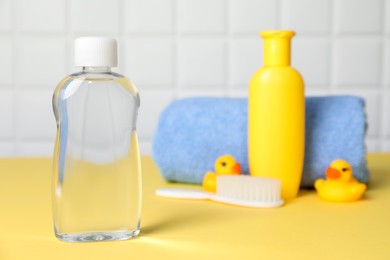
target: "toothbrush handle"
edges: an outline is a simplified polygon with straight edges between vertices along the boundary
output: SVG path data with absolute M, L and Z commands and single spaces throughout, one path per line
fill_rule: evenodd
M 158 196 L 170 198 L 184 199 L 205 200 L 210 198 L 210 195 L 200 190 L 181 189 L 179 188 L 160 188 L 156 190 L 156 195 Z

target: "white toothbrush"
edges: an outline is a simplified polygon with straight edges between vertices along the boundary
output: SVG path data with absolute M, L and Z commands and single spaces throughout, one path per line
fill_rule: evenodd
M 183 199 L 208 200 L 229 204 L 247 207 L 264 208 L 280 207 L 284 203 L 281 197 L 281 181 L 277 179 L 266 178 L 243 175 L 218 175 L 216 183 L 216 193 L 210 193 L 199 190 L 195 190 L 175 188 L 161 188 L 156 190 L 156 195 L 163 197 Z

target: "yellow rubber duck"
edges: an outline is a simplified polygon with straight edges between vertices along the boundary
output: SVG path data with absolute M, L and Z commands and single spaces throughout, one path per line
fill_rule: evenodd
M 215 167 L 215 173 L 210 171 L 205 174 L 203 180 L 202 186 L 203 186 L 204 191 L 208 192 L 212 192 L 215 193 L 216 191 L 216 177 L 219 175 L 239 175 L 241 172 L 241 164 L 237 163 L 234 157 L 230 155 L 223 155 L 218 158 L 215 162 L 214 169 Z
M 355 201 L 360 199 L 367 188 L 365 184 L 361 184 L 353 177 L 353 173 L 351 165 L 347 161 L 343 160 L 334 160 L 326 170 L 326 180 L 320 179 L 316 180 L 315 184 L 315 188 L 317 191 L 320 198 L 324 200 L 336 202 L 350 202 Z

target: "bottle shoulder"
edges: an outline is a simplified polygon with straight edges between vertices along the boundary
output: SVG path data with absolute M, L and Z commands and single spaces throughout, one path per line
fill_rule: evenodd
M 303 83 L 303 78 L 299 72 L 299 71 L 292 67 L 291 66 L 269 67 L 266 66 L 259 69 L 255 72 L 251 79 L 252 83 L 254 81 L 271 81 L 278 80 L 278 81 L 282 79 L 287 80 L 302 81 Z
M 73 94 L 79 90 L 81 86 L 85 87 L 86 86 L 94 87 L 97 86 L 107 86 L 118 87 L 137 99 L 139 99 L 138 89 L 129 79 L 119 73 L 111 72 L 87 73 L 82 71 L 71 74 L 60 81 L 57 86 L 54 92 L 54 96 L 58 96 L 60 92 L 70 93 Z M 66 97 L 70 97 L 70 94 L 66 95 Z
M 101 71 L 97 72 L 89 71 L 81 71 L 70 74 L 68 77 L 81 79 L 94 80 L 106 80 L 119 78 L 126 77 L 118 73 L 110 71 Z
M 291 66 L 266 66 L 259 68 L 255 73 L 255 75 L 263 74 L 268 73 L 287 73 L 296 74 L 300 75 L 299 71 L 293 67 Z
M 256 71 L 252 77 L 249 84 L 249 90 L 252 94 L 260 90 L 263 91 L 268 91 L 268 89 L 282 91 L 294 89 L 301 92 L 304 92 L 304 80 L 300 73 L 294 68 L 289 66 L 281 66 L 279 67 L 264 67 Z

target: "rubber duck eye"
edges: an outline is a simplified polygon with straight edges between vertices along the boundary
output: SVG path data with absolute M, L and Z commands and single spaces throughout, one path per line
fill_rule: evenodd
M 348 170 L 348 168 L 342 168 L 343 173 L 344 172 Z
M 221 164 L 222 166 L 226 166 L 226 162 L 222 162 Z

